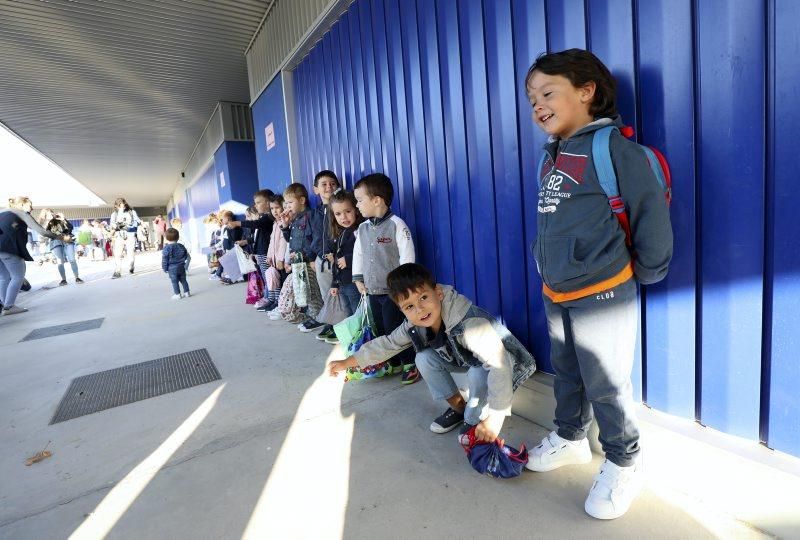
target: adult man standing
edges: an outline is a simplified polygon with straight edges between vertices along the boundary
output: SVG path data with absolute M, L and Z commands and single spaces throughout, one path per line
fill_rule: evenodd
M 158 244 L 158 250 L 162 250 L 164 242 L 164 237 L 167 227 L 167 223 L 163 216 L 159 214 L 153 221 L 156 237 Z

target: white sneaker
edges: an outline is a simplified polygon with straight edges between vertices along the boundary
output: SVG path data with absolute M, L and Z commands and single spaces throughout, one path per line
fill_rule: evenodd
M 211 274 L 208 279 L 212 281 L 218 281 L 221 279 L 215 274 Z
M 182 298 L 181 294 L 175 294 L 171 296 L 172 301 L 173 300 L 177 300 Z
M 185 298 L 191 297 L 191 294 L 188 290 L 187 292 L 183 293 Z
M 25 308 L 23 308 L 15 305 L 10 307 L 2 309 L 2 314 L 5 315 L 11 315 L 23 313 L 29 311 Z
M 554 430 L 537 446 L 528 453 L 527 469 L 536 472 L 544 472 L 551 471 L 566 465 L 589 463 L 593 457 L 587 438 L 579 441 L 569 441 L 560 437 Z
M 281 315 L 277 308 L 267 313 L 268 317 L 272 320 L 279 320 L 281 319 Z
M 606 520 L 615 519 L 625 514 L 633 501 L 643 488 L 644 478 L 643 466 L 640 460 L 636 461 L 634 465 L 629 467 L 621 467 L 606 459 L 600 467 L 600 471 L 594 478 L 594 483 L 585 502 L 585 511 L 594 518 Z

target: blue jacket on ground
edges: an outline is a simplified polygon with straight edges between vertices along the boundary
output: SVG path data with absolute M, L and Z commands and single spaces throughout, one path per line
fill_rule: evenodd
M 189 255 L 187 250 L 181 243 L 171 243 L 164 246 L 162 253 L 162 269 L 166 272 L 179 267 L 184 268 Z

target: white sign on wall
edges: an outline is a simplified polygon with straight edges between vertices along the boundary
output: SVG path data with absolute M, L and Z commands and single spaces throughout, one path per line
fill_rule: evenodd
M 220 187 L 225 187 L 225 180 L 224 171 L 222 171 L 219 173 L 219 177 Z
M 275 135 L 274 130 L 273 123 L 269 123 L 265 129 L 266 147 L 268 151 L 272 149 L 275 145 Z

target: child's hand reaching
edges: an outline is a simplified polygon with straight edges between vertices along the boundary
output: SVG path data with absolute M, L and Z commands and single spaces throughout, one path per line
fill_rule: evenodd
M 351 367 L 357 367 L 358 364 L 355 357 L 351 356 L 344 360 L 333 361 L 328 364 L 327 369 L 328 374 L 332 377 L 337 377 L 338 373 L 347 369 Z
M 494 414 L 495 415 L 490 414 L 487 418 L 479 422 L 475 429 L 475 433 L 477 440 L 489 443 L 493 443 L 497 438 L 504 422 L 505 416 Z
M 339 269 L 344 269 L 347 267 L 346 260 L 344 257 L 342 257 L 337 260 L 337 265 Z

